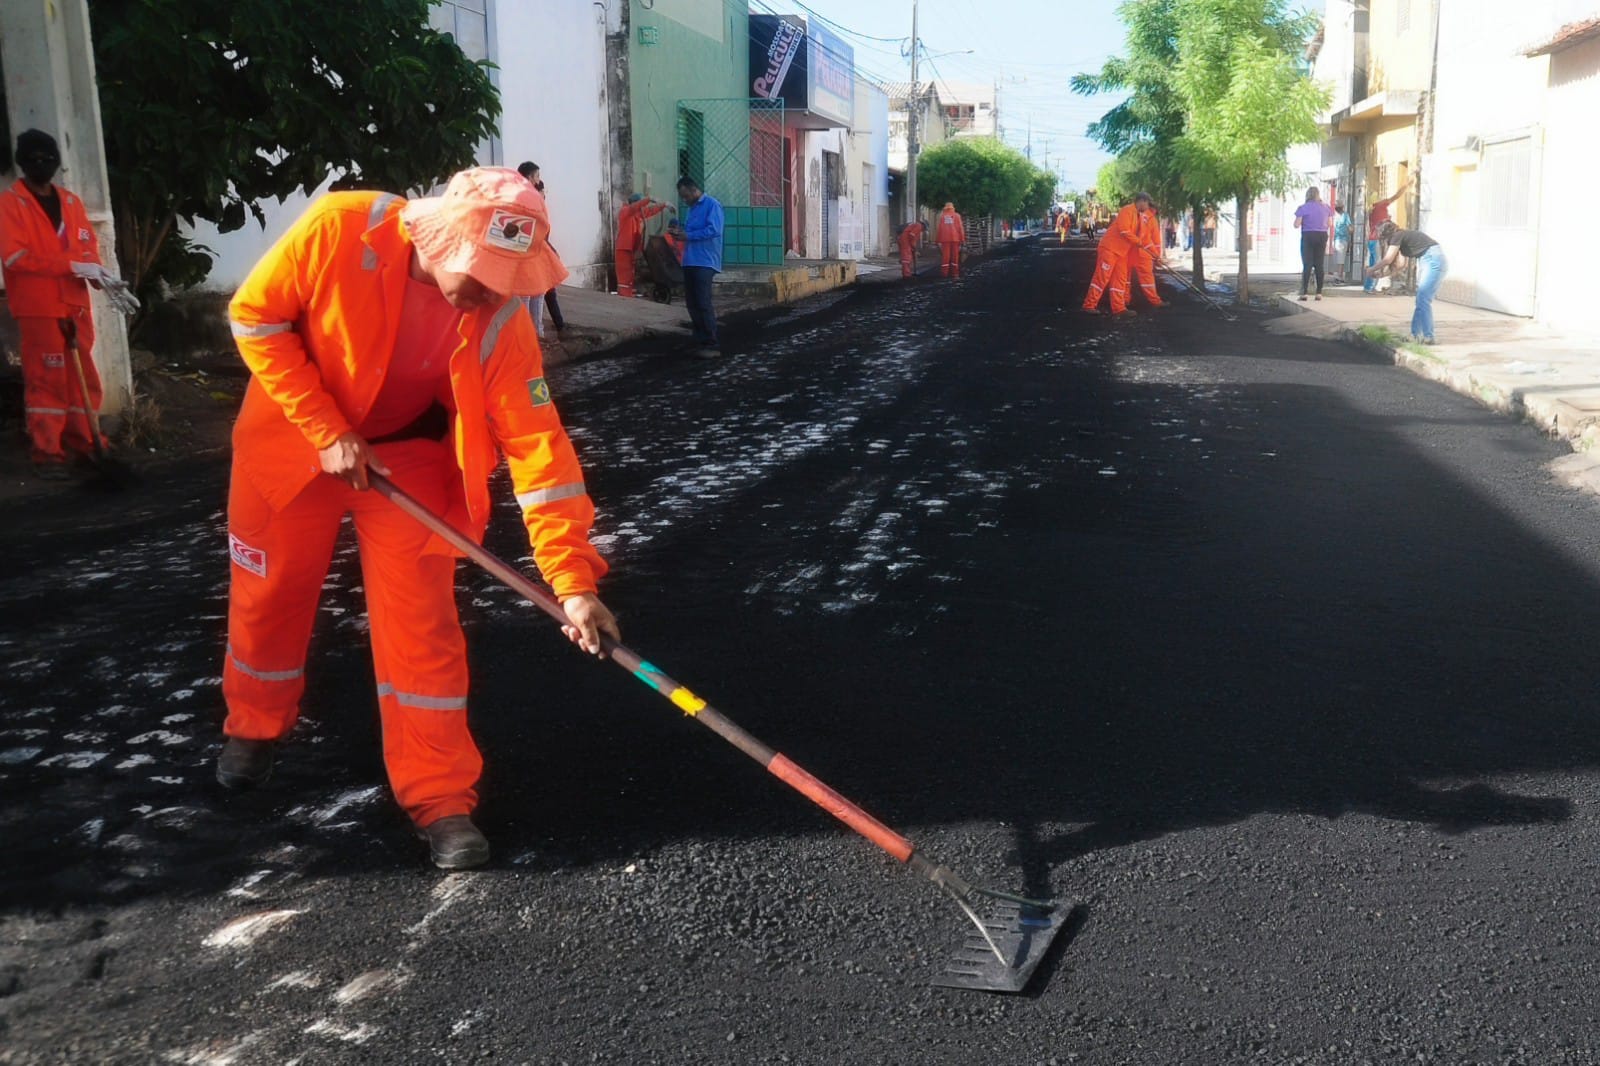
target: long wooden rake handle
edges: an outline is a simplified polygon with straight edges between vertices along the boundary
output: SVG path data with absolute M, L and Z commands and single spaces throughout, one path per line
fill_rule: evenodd
M 913 844 L 779 752 L 760 741 L 634 650 L 602 634 L 602 648 L 612 660 L 691 717 L 719 735 L 787 784 L 897 860 L 907 864 L 964 898 L 974 889 L 943 867 L 937 867 L 916 853 Z M 371 487 L 564 626 L 571 624 L 556 595 L 463 534 L 386 478 L 369 468 L 367 477 Z

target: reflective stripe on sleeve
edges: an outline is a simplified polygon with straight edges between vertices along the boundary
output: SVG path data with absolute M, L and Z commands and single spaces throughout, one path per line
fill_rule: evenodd
M 498 342 L 499 333 L 514 314 L 525 306 L 520 299 L 508 299 L 494 316 L 484 334 L 480 352 L 480 363 L 485 365 L 493 353 Z
M 420 709 L 445 711 L 454 710 L 465 710 L 467 706 L 467 697 L 443 697 L 422 695 L 398 691 L 392 685 L 385 683 L 377 687 L 378 697 L 392 696 L 399 704 Z
M 369 210 L 367 229 L 373 229 L 382 222 L 390 205 L 400 198 L 392 194 L 384 193 L 375 200 Z M 369 245 L 364 248 L 362 263 L 362 269 L 368 271 L 376 270 L 379 265 L 377 254 Z
M 236 337 L 265 337 L 288 331 L 292 328 L 292 324 L 287 322 L 275 323 L 245 323 L 230 319 L 231 333 Z
M 240 672 L 256 680 L 266 682 L 284 682 L 296 680 L 303 676 L 303 668 L 275 671 L 259 670 L 246 664 L 235 655 L 230 645 L 227 652 L 229 662 Z
M 60 415 L 64 416 L 68 413 L 68 409 L 64 408 L 32 407 L 25 407 L 25 413 L 31 414 Z
M 21 249 L 8 258 L 4 262 L 4 266 L 9 268 L 22 258 L 27 255 L 27 249 Z
M 587 491 L 582 480 L 516 494 L 518 503 L 525 508 L 582 495 Z

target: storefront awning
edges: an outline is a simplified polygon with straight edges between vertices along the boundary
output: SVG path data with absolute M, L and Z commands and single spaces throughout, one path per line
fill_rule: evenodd
M 1330 124 L 1330 132 L 1334 135 L 1365 132 L 1385 120 L 1414 118 L 1419 114 L 1422 91 L 1412 90 L 1387 90 L 1368 97 L 1333 115 Z

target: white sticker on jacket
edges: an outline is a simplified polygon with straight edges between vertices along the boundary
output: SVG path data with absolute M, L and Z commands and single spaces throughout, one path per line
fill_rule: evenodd
M 230 556 L 234 564 L 262 578 L 267 577 L 267 556 L 265 551 L 251 547 L 230 532 L 229 537 L 229 546 Z

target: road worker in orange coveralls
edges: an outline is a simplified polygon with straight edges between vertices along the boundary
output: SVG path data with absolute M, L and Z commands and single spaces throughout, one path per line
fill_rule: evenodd
M 223 688 L 228 711 L 216 777 L 230 789 L 262 785 L 271 774 L 275 745 L 289 733 L 299 713 L 309 635 L 342 517 L 353 515 L 368 608 L 386 767 L 392 788 L 440 868 L 467 868 L 487 861 L 489 845 L 471 819 L 482 761 L 467 726 L 467 656 L 454 598 L 455 556 L 444 542 L 368 487 L 368 470 L 380 472 L 474 539 L 481 539 L 491 512 L 488 478 L 504 454 L 538 567 L 565 607 L 567 636 L 589 653 L 601 654 L 601 633 L 618 638 L 617 622 L 595 594 L 606 564 L 587 539 L 594 513 L 575 454 L 552 403 L 525 298 L 546 292 L 567 275 L 549 244 L 544 197 L 512 169 L 476 167 L 453 176 L 442 196 L 415 200 L 374 192 L 336 192 L 318 199 L 251 271 L 229 306 L 232 331 L 252 375 L 236 426 L 228 515 L 231 583 Z
M 1071 216 L 1067 211 L 1062 211 L 1057 217 L 1057 222 L 1056 226 L 1059 239 L 1059 244 L 1065 245 L 1071 230 Z
M 936 224 L 936 239 L 941 249 L 941 276 L 960 278 L 960 252 L 966 237 L 962 216 L 956 212 L 953 203 L 947 202 Z
M 917 251 L 926 231 L 926 225 L 920 221 L 914 221 L 904 226 L 899 235 L 898 240 L 900 263 L 903 279 L 915 276 Z
M 644 246 L 644 225 L 647 220 L 667 211 L 675 213 L 675 208 L 667 203 L 656 201 L 635 193 L 619 213 L 618 232 L 615 249 L 615 263 L 619 295 L 626 297 L 638 295 L 635 288 L 636 272 L 636 258 Z
M 14 159 L 23 176 L 0 195 L 0 255 L 10 311 L 18 326 L 24 386 L 25 419 L 35 474 L 53 481 L 68 476 L 69 453 L 93 456 L 96 444 L 88 414 L 102 403 L 102 385 L 91 355 L 95 333 L 90 307 L 90 285 L 102 288 L 120 312 L 130 313 L 139 307 L 124 283 L 101 265 L 97 238 L 80 198 L 52 182 L 62 162 L 57 142 L 49 134 L 32 128 L 18 135 Z M 74 327 L 82 384 L 67 350 L 64 324 Z
M 1096 314 L 1103 293 L 1109 288 L 1112 314 L 1133 313 L 1128 309 L 1129 259 L 1135 250 L 1144 246 L 1141 228 L 1143 216 L 1152 212 L 1152 200 L 1148 193 L 1137 193 L 1133 202 L 1122 208 L 1102 236 L 1097 247 L 1097 260 L 1092 281 L 1082 306 L 1086 312 Z M 1154 254 L 1161 254 L 1158 245 L 1148 249 Z
M 1155 283 L 1154 274 L 1154 264 L 1161 253 L 1162 237 L 1159 219 L 1153 209 L 1140 217 L 1140 234 L 1141 244 L 1130 253 L 1130 263 L 1141 293 L 1152 308 L 1159 308 L 1164 306 Z

